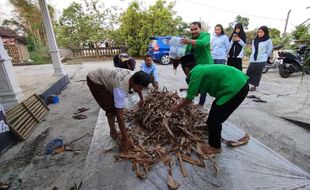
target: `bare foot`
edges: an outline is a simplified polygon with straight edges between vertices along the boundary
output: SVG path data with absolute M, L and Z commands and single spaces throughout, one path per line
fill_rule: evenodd
M 202 149 L 203 153 L 208 154 L 212 154 L 221 153 L 222 151 L 222 149 L 220 148 L 215 148 L 211 146 L 205 145 L 201 147 L 201 151 Z

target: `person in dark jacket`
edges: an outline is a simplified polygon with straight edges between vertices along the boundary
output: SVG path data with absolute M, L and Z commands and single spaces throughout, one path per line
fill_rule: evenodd
M 230 49 L 228 54 L 227 65 L 232 66 L 242 71 L 242 60 L 244 52 L 244 48 L 246 44 L 246 35 L 244 31 L 243 27 L 241 23 L 237 23 L 235 26 L 234 30 L 229 39 L 230 45 Z

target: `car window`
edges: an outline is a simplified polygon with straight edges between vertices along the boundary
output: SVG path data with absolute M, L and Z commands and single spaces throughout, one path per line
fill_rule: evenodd
M 162 43 L 165 44 L 169 45 L 170 39 L 162 39 Z

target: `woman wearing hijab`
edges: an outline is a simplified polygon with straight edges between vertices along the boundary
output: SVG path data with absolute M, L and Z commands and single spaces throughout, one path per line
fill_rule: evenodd
M 243 27 L 241 23 L 237 23 L 235 26 L 234 30 L 229 39 L 230 44 L 230 48 L 227 61 L 227 65 L 232 66 L 242 71 L 242 60 L 244 52 L 244 47 L 246 44 L 246 35 L 244 31 Z
M 262 74 L 263 69 L 268 59 L 268 56 L 271 56 L 273 47 L 272 42 L 269 36 L 269 31 L 267 26 L 262 26 L 258 29 L 256 37 L 253 41 L 252 44 L 252 52 L 250 58 L 250 63 L 246 73 L 249 77 L 249 82 L 252 86 L 249 91 L 255 91 L 259 84 Z
M 212 39 L 211 44 L 211 52 L 214 64 L 225 64 L 226 62 L 227 55 L 229 50 L 229 40 L 225 33 L 222 25 L 218 24 L 215 26 L 215 30 L 214 32 L 215 34 Z

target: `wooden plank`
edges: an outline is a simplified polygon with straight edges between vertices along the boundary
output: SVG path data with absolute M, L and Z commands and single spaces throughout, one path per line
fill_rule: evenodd
M 28 100 L 28 98 L 25 102 L 24 100 L 25 105 L 27 105 L 27 107 L 30 107 L 37 102 L 37 100 L 35 96 L 32 96 L 31 99 Z
M 19 126 L 20 126 L 25 122 L 27 118 L 31 117 L 31 116 L 27 111 L 25 112 L 16 119 L 18 120 L 16 120 L 12 123 L 11 123 L 17 131 L 19 130 Z
M 23 136 L 18 133 L 20 132 L 18 132 L 13 128 L 15 127 L 13 127 L 9 124 L 8 124 L 11 132 L 13 132 L 19 139 L 24 140 L 26 139 L 23 137 Z
M 41 103 L 48 111 L 49 109 L 47 106 L 37 94 L 34 94 L 34 95 Z
M 6 113 L 6 117 L 11 117 L 15 115 L 22 109 L 24 109 L 22 105 L 21 107 L 20 103 L 19 105 L 15 107 L 17 108 L 12 111 L 10 111 Z
M 29 124 L 26 131 L 24 131 L 23 135 L 26 139 L 36 127 L 37 124 L 39 124 L 35 122 L 37 121 L 33 121 L 33 122 Z
M 38 110 L 38 113 L 36 113 L 37 116 L 41 123 L 41 121 L 42 121 L 44 117 L 42 117 L 46 114 L 44 113 L 47 113 L 47 109 L 46 111 L 43 107 L 41 110 Z
M 35 118 L 29 118 L 31 119 L 27 120 L 28 121 L 24 123 L 26 124 L 24 124 L 22 129 L 18 131 L 20 134 L 24 136 L 23 134 L 27 133 L 25 132 L 29 130 L 28 129 L 35 121 L 37 124 L 37 121 L 33 119 Z
M 30 111 L 34 113 L 35 111 L 41 107 L 43 106 L 41 104 L 38 100 L 36 103 L 31 106 L 33 107 L 28 107 Z
M 6 118 L 11 130 L 16 136 L 22 140 L 25 140 L 31 133 L 35 128 L 43 119 L 47 114 L 49 110 L 47 106 L 38 95 L 34 94 L 24 101 L 9 111 Z
M 37 122 L 39 122 L 38 118 L 34 115 L 30 109 L 22 102 L 21 105 L 22 105 L 26 108 L 24 109 L 28 109 L 27 110 L 33 117 Z
M 7 119 L 6 120 L 7 122 L 12 124 L 17 120 L 15 119 L 19 119 L 17 118 L 21 116 L 19 115 L 21 115 L 26 112 L 27 112 L 27 110 L 23 108 L 24 109 L 19 109 L 21 110 L 14 115 L 10 117 L 11 116 L 6 116 Z

